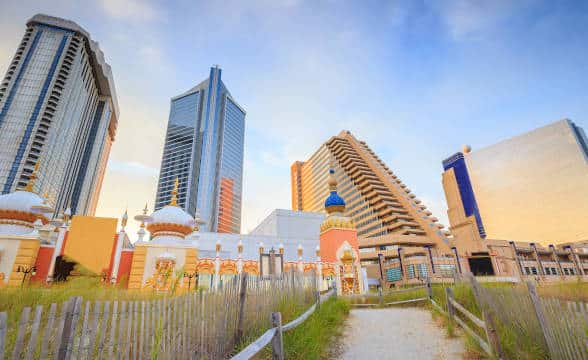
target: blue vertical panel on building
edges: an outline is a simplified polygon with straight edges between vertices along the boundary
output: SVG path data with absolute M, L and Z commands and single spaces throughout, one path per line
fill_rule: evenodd
M 443 161 L 443 166 L 445 171 L 453 168 L 465 213 L 466 216 L 474 215 L 477 225 L 479 233 L 482 238 L 486 238 L 486 235 L 481 217 L 471 183 L 469 175 L 463 154 L 460 152 Z
M 233 184 L 231 217 L 232 227 L 232 232 L 238 233 L 240 229 L 240 221 L 242 185 L 243 159 L 244 137 L 245 113 L 228 97 L 225 103 L 225 109 L 223 122 L 221 159 L 219 172 L 221 179 L 230 179 Z
M 92 123 L 82 158 L 80 169 L 74 187 L 71 203 L 71 209 L 73 214 L 76 214 L 80 195 L 85 178 L 88 164 L 96 138 L 98 130 L 100 124 L 105 103 L 104 101 L 99 101 Z
M 10 92 L 3 107 L 0 111 L 0 127 L 1 127 L 7 112 L 11 105 L 14 97 L 18 88 L 19 84 L 23 74 L 26 70 L 27 66 L 34 51 L 35 50 L 43 30 L 39 30 L 36 34 L 26 55 L 21 66 Z
M 213 206 L 213 200 L 218 195 L 216 185 L 219 181 L 216 166 L 218 160 L 219 142 L 219 114 L 222 94 L 221 70 L 217 68 L 212 68 L 210 73 L 207 103 L 205 116 L 202 122 L 202 127 L 201 131 L 203 135 L 202 152 L 200 163 L 200 172 L 198 190 L 197 208 L 199 209 L 201 216 L 207 223 L 203 226 L 209 231 L 215 231 L 216 227 L 216 221 Z M 213 99 L 212 93 L 215 94 Z
M 25 132 L 18 149 L 6 182 L 2 193 L 9 193 L 17 173 L 21 161 L 23 157 L 40 111 L 45 101 L 45 97 L 52 80 L 65 46 L 69 37 L 68 35 L 64 35 L 54 57 L 40 94 L 38 98 L 32 114 L 28 122 Z

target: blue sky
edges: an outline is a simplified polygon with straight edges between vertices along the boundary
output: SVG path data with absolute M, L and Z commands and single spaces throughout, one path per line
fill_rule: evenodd
M 121 108 L 118 133 L 114 144 L 97 215 L 118 217 L 127 206 L 130 213 L 137 213 L 147 201 L 152 207 L 171 97 L 189 89 L 207 76 L 211 65 L 218 64 L 223 70 L 223 80 L 237 100 L 247 111 L 244 187 L 243 231 L 249 230 L 274 208 L 290 208 L 289 166 L 293 161 L 306 159 L 321 143 L 345 128 L 367 143 L 446 225 L 446 208 L 441 182 L 441 161 L 461 148 L 462 144 L 471 144 L 473 150 L 566 117 L 588 130 L 588 3 L 583 1 L 315 1 L 293 0 L 218 1 L 125 1 L 107 0 L 85 1 L 59 0 L 32 2 L 0 0 L 0 69 L 3 74 L 24 29 L 26 19 L 38 12 L 72 19 L 88 30 L 101 47 L 113 69 Z

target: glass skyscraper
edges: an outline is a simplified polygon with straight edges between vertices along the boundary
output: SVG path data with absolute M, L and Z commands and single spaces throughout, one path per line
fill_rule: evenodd
M 83 28 L 71 21 L 45 15 L 36 15 L 27 22 L 26 31 L 3 80 L 0 84 L 0 191 L 6 194 L 26 185 L 35 165 L 39 163 L 38 178 L 34 190 L 45 196 L 58 213 L 71 205 L 73 214 L 94 215 L 106 164 L 117 127 L 118 109 L 115 89 L 110 67 L 104 60 L 104 56 L 98 45 Z
M 178 205 L 193 216 L 198 209 L 201 218 L 207 223 L 200 229 L 211 232 L 240 233 L 245 114 L 246 113 L 233 98 L 221 79 L 221 68 L 212 67 L 208 78 L 190 90 L 171 99 L 170 112 L 156 197 L 155 210 L 169 204 L 176 177 L 179 181 Z

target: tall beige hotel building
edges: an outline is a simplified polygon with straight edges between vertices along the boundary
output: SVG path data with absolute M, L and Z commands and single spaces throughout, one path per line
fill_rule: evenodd
M 362 265 L 368 269 L 368 277 L 373 278 L 383 277 L 392 282 L 399 278 L 406 266 L 414 277 L 425 276 L 433 267 L 415 263 L 413 268 L 409 266 L 411 257 L 416 258 L 430 257 L 436 265 L 447 263 L 447 273 L 453 271 L 451 262 L 444 258 L 451 255 L 447 233 L 437 219 L 398 177 L 369 147 L 365 142 L 358 139 L 349 131 L 343 131 L 327 140 L 307 161 L 297 161 L 291 166 L 292 206 L 294 210 L 318 212 L 324 208 L 323 200 L 328 196 L 328 188 L 327 184 L 329 168 L 333 168 L 339 185 L 337 191 L 346 203 L 345 216 L 351 217 L 357 229 L 360 243 L 360 254 Z M 386 261 L 386 268 L 394 268 L 399 270 L 377 274 L 380 260 Z M 401 262 L 405 261 L 403 267 L 392 266 L 395 261 Z

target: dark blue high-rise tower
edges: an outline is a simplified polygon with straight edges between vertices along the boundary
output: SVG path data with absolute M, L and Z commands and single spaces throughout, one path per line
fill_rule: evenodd
M 156 197 L 155 210 L 169 204 L 175 179 L 179 178 L 178 205 L 193 215 L 198 211 L 206 224 L 200 228 L 204 231 L 240 233 L 245 116 L 246 113 L 233 98 L 221 79 L 221 68 L 212 67 L 208 78 L 190 90 L 171 99 L 170 113 Z

